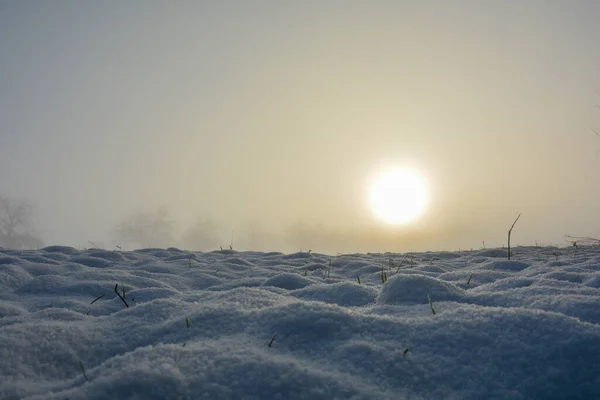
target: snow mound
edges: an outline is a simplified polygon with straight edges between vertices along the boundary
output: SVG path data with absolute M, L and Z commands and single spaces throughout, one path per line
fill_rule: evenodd
M 15 264 L 20 262 L 20 259 L 17 257 L 7 256 L 3 255 L 5 256 L 0 256 L 0 265 L 4 265 Z
M 510 289 L 515 289 L 519 288 L 528 287 L 534 283 L 535 279 L 526 277 L 516 276 L 510 276 L 505 278 L 496 280 L 490 283 L 485 284 L 477 287 L 472 290 L 474 291 L 487 292 L 491 292 L 506 291 Z
M 19 307 L 18 306 L 7 303 L 0 300 L 0 319 L 3 319 L 7 317 L 17 316 L 22 315 L 26 313 L 26 311 Z
M 77 254 L 80 253 L 78 250 L 72 247 L 68 246 L 50 246 L 40 249 L 43 251 L 47 253 L 59 253 L 67 255 Z
M 561 267 L 569 265 L 569 263 L 565 261 L 561 261 L 555 260 L 553 261 L 551 261 L 546 264 L 549 267 Z
M 521 271 L 529 267 L 529 264 L 523 262 L 517 261 L 494 261 L 489 263 L 488 263 L 481 266 L 478 268 L 498 271 Z
M 104 268 L 114 263 L 113 261 L 109 261 L 105 259 L 91 256 L 83 255 L 78 256 L 74 256 L 69 259 L 69 262 L 80 264 L 90 267 L 97 268 Z
M 353 306 L 364 306 L 373 303 L 378 294 L 376 289 L 355 283 L 342 282 L 327 285 L 321 284 L 311 286 L 291 292 L 289 295 L 300 299 L 316 301 L 335 304 L 348 307 Z
M 505 249 L 485 249 L 487 250 L 482 250 L 475 253 L 476 256 L 483 257 L 498 258 L 502 258 L 507 256 L 507 250 Z
M 263 284 L 263 286 L 272 286 L 288 290 L 294 290 L 303 288 L 312 284 L 312 281 L 297 274 L 289 273 L 281 273 L 270 278 L 266 280 Z
M 94 250 L 92 251 L 88 251 L 87 254 L 91 257 L 103 259 L 110 262 L 125 262 L 126 258 L 120 253 L 115 251 Z
M 428 295 L 435 301 L 451 301 L 462 302 L 467 300 L 467 297 L 463 290 L 451 283 L 427 276 L 419 275 L 400 275 L 392 278 L 385 284 L 377 300 L 377 304 L 423 304 L 428 302 Z
M 45 257 L 37 255 L 33 255 L 31 256 L 25 256 L 21 257 L 22 260 L 33 263 L 57 265 L 61 263 L 60 262 L 47 257 Z
M 586 280 L 584 283 L 585 286 L 596 288 L 600 288 L 600 275 L 594 275 L 594 276 Z
M 311 253 L 307 252 L 296 252 L 298 253 L 294 253 L 282 256 L 283 259 L 293 259 L 291 260 L 300 259 L 308 259 L 313 258 L 313 255 Z
M 25 269 L 20 266 L 12 265 L 8 265 L 4 266 L 0 269 L 0 289 L 4 290 L 11 289 L 15 289 L 28 282 L 33 278 Z
M 16 290 L 15 293 L 22 294 L 34 293 L 52 295 L 73 295 L 93 293 L 100 293 L 107 288 L 107 284 L 97 281 L 74 281 L 58 275 L 44 275 L 34 278 Z
M 558 280 L 559 281 L 563 281 L 575 283 L 581 283 L 585 279 L 585 275 L 580 273 L 569 272 L 561 271 L 553 271 L 545 274 L 537 275 L 541 278 Z

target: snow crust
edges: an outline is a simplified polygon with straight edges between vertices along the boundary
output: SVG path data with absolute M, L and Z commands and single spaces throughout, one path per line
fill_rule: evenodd
M 506 261 L 504 248 L 479 251 L 402 254 L 359 254 L 332 256 L 309 253 L 290 254 L 224 251 L 201 253 L 169 248 L 123 252 L 54 246 L 36 251 L 0 251 L 0 399 L 415 399 L 600 399 L 600 250 L 589 247 L 572 250 L 532 247 L 515 249 L 516 260 Z M 382 284 L 382 271 L 388 280 Z

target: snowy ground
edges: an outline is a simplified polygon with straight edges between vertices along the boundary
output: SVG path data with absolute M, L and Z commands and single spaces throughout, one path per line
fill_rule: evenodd
M 0 251 L 0 399 L 351 399 L 600 399 L 600 249 L 516 248 L 514 261 L 506 261 L 506 250 L 496 249 L 467 252 L 433 252 L 412 254 L 359 254 L 332 256 L 303 253 L 291 254 L 223 251 L 196 254 L 175 249 L 150 249 L 127 252 L 50 247 L 37 251 Z M 382 284 L 382 268 L 389 280 Z

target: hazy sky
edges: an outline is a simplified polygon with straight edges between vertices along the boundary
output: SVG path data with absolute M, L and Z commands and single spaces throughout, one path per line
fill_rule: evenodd
M 506 232 L 519 212 L 523 214 L 513 234 L 515 244 L 564 244 L 564 234 L 600 236 L 600 140 L 588 126 L 600 127 L 600 1 L 452 1 L 148 1 L 1 1 L 0 5 L 0 195 L 26 200 L 35 205 L 34 226 L 46 244 L 88 245 L 88 240 L 115 245 L 110 229 L 133 212 L 167 208 L 180 233 L 200 218 L 214 221 L 226 246 L 234 229 L 241 246 L 266 250 L 365 251 L 462 249 L 505 245 Z M 367 189 L 380 167 L 409 166 L 427 178 L 431 199 L 426 213 L 411 225 L 392 227 L 376 219 L 368 206 Z

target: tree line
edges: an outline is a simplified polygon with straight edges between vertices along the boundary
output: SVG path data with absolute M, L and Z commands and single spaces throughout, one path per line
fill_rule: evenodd
M 134 213 L 119 223 L 112 231 L 115 240 L 122 246 L 139 248 L 160 247 L 165 248 L 179 243 L 188 248 L 198 250 L 213 250 L 219 247 L 219 239 L 217 238 L 215 225 L 209 221 L 200 219 L 185 232 L 182 238 L 176 240 L 173 234 L 174 222 L 169 219 L 166 209 L 160 208 L 155 213 L 144 212 Z M 38 249 L 43 247 L 43 242 L 34 234 L 35 230 L 32 220 L 34 207 L 24 200 L 14 200 L 0 195 L 0 248 L 13 249 Z
M 15 249 L 29 248 L 36 249 L 42 247 L 42 241 L 33 234 L 33 227 L 31 219 L 33 207 L 25 201 L 16 201 L 0 196 L 0 247 Z

